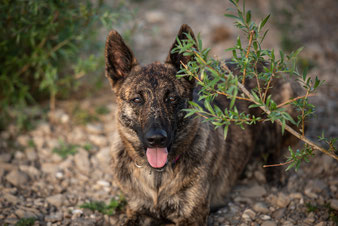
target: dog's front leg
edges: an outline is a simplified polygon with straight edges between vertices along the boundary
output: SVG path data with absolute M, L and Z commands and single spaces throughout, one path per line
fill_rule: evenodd
M 131 226 L 140 225 L 140 219 L 141 221 L 140 217 L 142 216 L 136 212 L 132 210 L 127 206 L 126 213 L 126 218 L 123 220 L 122 225 L 125 226 Z
M 209 212 L 209 202 L 205 200 L 205 204 L 195 206 L 192 212 L 189 216 L 183 216 L 182 218 L 178 218 L 178 219 L 173 222 L 175 222 L 177 226 L 202 226 L 207 225 L 207 219 Z

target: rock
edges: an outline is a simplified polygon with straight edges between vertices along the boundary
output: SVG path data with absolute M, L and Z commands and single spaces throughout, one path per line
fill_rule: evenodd
M 323 191 L 327 186 L 323 181 L 319 179 L 314 179 L 316 180 L 312 180 L 307 183 L 306 188 L 309 188 L 312 192 L 319 193 Z
M 297 192 L 298 193 L 291 193 L 289 196 L 289 197 L 291 200 L 296 199 L 302 199 L 303 197 L 303 195 L 302 194 Z
M 333 209 L 338 211 L 338 199 L 331 199 L 330 202 L 330 207 L 333 208 Z
M 289 221 L 284 221 L 286 222 L 283 222 L 282 226 L 294 226 L 294 224 L 293 223 Z
M 98 182 L 97 180 L 97 185 L 104 187 L 110 187 L 110 183 L 107 181 L 103 180 L 99 180 Z
M 85 150 L 81 148 L 82 149 L 78 149 L 78 151 L 76 155 L 74 157 L 74 161 L 76 166 L 80 171 L 86 175 L 88 175 L 90 170 L 90 165 L 88 152 Z
M 100 123 L 90 123 L 86 125 L 86 128 L 88 133 L 97 134 L 102 134 L 104 132 L 104 128 L 102 124 Z
M 304 192 L 306 196 L 308 196 L 310 198 L 314 199 L 318 198 L 318 195 L 312 192 L 311 188 L 305 188 Z
M 96 135 L 93 134 L 89 135 L 89 140 L 94 144 L 101 147 L 103 146 L 107 146 L 108 142 L 108 139 L 104 136 L 100 135 Z
M 272 218 L 268 215 L 262 215 L 259 217 L 263 220 L 269 220 Z
M 20 208 L 15 211 L 15 214 L 20 218 L 34 218 L 38 217 L 38 214 L 35 213 L 39 212 L 35 209 L 29 208 Z
M 255 185 L 251 187 L 243 190 L 242 192 L 241 190 L 241 195 L 245 197 L 253 198 L 260 197 L 264 196 L 266 193 L 266 191 L 264 187 L 263 186 Z
M 158 10 L 151 10 L 153 11 L 148 11 L 145 15 L 146 20 L 150 23 L 159 23 L 164 21 L 165 20 L 165 16 L 163 12 Z
M 254 176 L 257 180 L 258 181 L 261 183 L 266 183 L 266 178 L 264 174 L 264 173 L 258 170 L 257 170 L 254 172 Z
M 20 135 L 16 138 L 16 142 L 17 141 L 19 145 L 23 146 L 27 146 L 28 144 L 29 138 L 30 140 L 29 136 L 25 135 Z
M 280 208 L 282 209 L 279 209 L 274 212 L 273 211 L 272 217 L 276 219 L 280 219 L 284 216 L 285 210 L 285 208 Z
M 252 220 L 255 218 L 256 214 L 253 210 L 249 209 L 247 209 L 243 212 L 242 217 L 243 219 L 247 221 Z
M 28 176 L 24 173 L 17 170 L 13 170 L 6 176 L 6 180 L 12 184 L 12 185 L 16 186 L 20 186 L 25 185 L 28 181 Z
M 315 220 L 314 215 L 314 213 L 312 212 L 306 217 L 308 218 L 304 219 L 304 223 L 311 224 L 312 225 Z
M 283 193 L 279 193 L 277 197 L 276 203 L 278 207 L 284 208 L 287 207 L 290 202 L 290 200 L 288 196 L 287 196 Z
M 10 153 L 2 153 L 4 154 L 0 154 L 0 162 L 6 162 L 6 163 L 10 162 L 10 161 L 12 157 Z
M 40 175 L 40 171 L 35 168 L 34 166 L 21 165 L 20 164 L 19 169 L 22 171 L 28 174 L 31 178 L 38 177 Z
M 254 204 L 253 209 L 257 212 L 264 213 L 268 213 L 270 212 L 266 204 L 261 202 L 258 202 Z
M 6 223 L 10 225 L 15 225 L 18 220 L 17 216 L 13 213 L 8 216 L 7 217 L 5 220 L 5 224 Z
M 335 160 L 331 157 L 327 155 L 323 155 L 322 158 L 322 165 L 324 168 L 325 172 L 330 172 L 332 169 L 332 165 L 334 161 Z
M 50 204 L 57 207 L 61 207 L 63 205 L 64 201 L 64 196 L 60 194 L 55 194 L 57 195 L 50 196 L 46 198 L 46 201 Z
M 315 225 L 316 226 L 326 226 L 327 225 L 326 222 L 320 222 Z
M 16 151 L 14 155 L 14 158 L 18 160 L 22 160 L 25 156 L 24 153 L 23 153 L 20 151 Z
M 41 169 L 44 173 L 49 174 L 55 174 L 58 170 L 59 166 L 58 168 L 58 164 L 50 163 L 42 163 L 41 165 Z
M 33 149 L 35 148 L 26 148 L 25 150 L 25 154 L 28 160 L 33 161 L 37 160 L 38 156 L 35 150 Z
M 33 136 L 32 138 L 34 143 L 36 146 L 38 150 L 42 148 L 43 147 L 45 143 L 45 139 L 43 137 L 39 136 Z
M 260 225 L 263 226 L 277 226 L 277 224 L 273 221 L 265 221 Z
M 4 199 L 8 201 L 10 203 L 14 204 L 14 205 L 16 204 L 21 200 L 15 196 L 8 193 L 4 193 L 3 195 Z
M 45 221 L 50 222 L 57 222 L 62 220 L 63 218 L 63 214 L 60 212 L 56 212 L 58 213 L 54 213 L 45 217 Z

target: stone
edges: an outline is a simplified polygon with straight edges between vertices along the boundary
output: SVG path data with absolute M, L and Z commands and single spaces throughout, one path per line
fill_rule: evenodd
M 105 136 L 101 135 L 96 135 L 93 134 L 89 135 L 89 139 L 91 143 L 92 142 L 95 145 L 102 147 L 103 146 L 107 146 L 108 142 L 108 140 Z
M 35 150 L 33 149 L 35 148 L 26 148 L 25 151 L 24 150 L 26 156 L 28 160 L 33 161 L 37 160 L 38 156 Z
M 165 16 L 163 12 L 159 10 L 151 10 L 153 11 L 148 11 L 145 15 L 146 20 L 150 23 L 159 23 L 164 21 L 165 20 Z
M 45 143 L 45 139 L 43 137 L 39 136 L 33 136 L 32 138 L 34 143 L 36 146 L 38 150 L 42 148 L 43 147 Z
M 259 217 L 263 220 L 269 220 L 272 218 L 268 215 L 262 215 Z
M 7 217 L 5 220 L 5 224 L 6 223 L 10 225 L 15 225 L 18 220 L 17 216 L 13 213 L 8 216 Z
M 60 194 L 55 194 L 57 195 L 53 195 L 46 198 L 46 201 L 50 204 L 57 207 L 61 207 L 63 205 L 64 201 L 64 196 Z
M 277 226 L 276 222 L 272 221 L 265 221 L 260 225 L 263 226 Z
M 257 180 L 258 181 L 261 183 L 266 183 L 266 178 L 264 174 L 264 173 L 258 170 L 257 170 L 254 172 L 254 176 Z
M 14 158 L 18 160 L 22 160 L 25 156 L 23 152 L 19 151 L 16 151 L 14 155 Z
M 40 171 L 35 168 L 34 166 L 21 165 L 20 164 L 19 169 L 22 171 L 28 174 L 31 178 L 38 177 L 40 175 Z
M 266 204 L 262 202 L 258 202 L 254 204 L 253 209 L 257 212 L 264 213 L 268 213 L 270 212 Z
M 50 163 L 42 163 L 41 166 L 42 173 L 43 172 L 47 174 L 55 174 L 58 170 L 59 166 L 58 168 L 58 164 Z
M 326 222 L 320 222 L 316 224 L 314 225 L 316 226 L 326 226 L 327 225 Z
M 283 208 L 287 207 L 290 202 L 290 200 L 288 196 L 283 193 L 279 193 L 277 197 L 276 202 L 277 206 Z
M 9 203 L 16 204 L 20 201 L 20 199 L 13 195 L 9 193 L 4 193 L 3 196 Z
M 58 213 L 54 213 L 46 216 L 45 219 L 46 222 L 57 222 L 62 220 L 63 218 L 63 214 L 60 212 L 56 212 Z
M 313 192 L 311 188 L 305 188 L 304 192 L 306 196 L 307 196 L 312 199 L 317 199 L 318 197 L 318 195 Z
M 17 141 L 19 145 L 23 146 L 27 146 L 28 144 L 29 138 L 30 140 L 29 136 L 25 135 L 20 135 L 16 138 L 16 142 Z
M 289 197 L 291 200 L 296 199 L 302 199 L 303 197 L 304 196 L 300 193 L 299 192 L 295 193 L 291 193 L 289 196 Z
M 243 212 L 242 217 L 243 219 L 247 221 L 249 220 L 253 220 L 255 218 L 256 214 L 253 210 L 249 209 L 247 209 Z
M 74 157 L 74 161 L 77 168 L 83 173 L 87 175 L 89 174 L 90 168 L 89 156 L 87 151 L 81 148 L 79 148 L 77 153 Z
M 285 208 L 281 208 L 272 213 L 272 217 L 276 219 L 280 219 L 284 216 L 285 210 Z
M 312 192 L 319 193 L 323 191 L 327 186 L 323 181 L 319 179 L 314 179 L 316 180 L 312 180 L 307 183 L 306 188 L 309 188 Z
M 37 218 L 39 214 L 36 214 L 39 212 L 35 209 L 31 208 L 20 208 L 16 210 L 15 213 L 19 218 Z
M 293 223 L 289 221 L 284 221 L 286 222 L 283 222 L 282 226 L 294 226 L 294 224 Z
M 333 209 L 338 211 L 338 199 L 331 199 L 330 202 L 330 207 Z
M 6 162 L 6 163 L 10 162 L 10 161 L 12 157 L 10 153 L 2 153 L 4 154 L 0 154 L 0 162 Z
M 6 180 L 12 184 L 12 185 L 17 186 L 21 186 L 27 183 L 28 181 L 28 176 L 24 173 L 17 170 L 13 170 L 6 176 Z
M 102 124 L 100 123 L 90 123 L 86 125 L 86 128 L 88 133 L 97 134 L 102 134 L 104 132 L 104 128 Z
M 263 186 L 255 185 L 251 187 L 243 190 L 241 191 L 241 195 L 245 197 L 252 198 L 261 197 L 265 195 L 266 193 L 266 191 L 264 187 Z

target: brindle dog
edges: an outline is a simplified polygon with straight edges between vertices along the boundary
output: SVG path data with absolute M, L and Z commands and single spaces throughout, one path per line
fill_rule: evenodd
M 281 135 L 280 128 L 274 125 L 246 126 L 244 130 L 234 125 L 230 126 L 226 140 L 224 140 L 222 128 L 215 130 L 211 124 L 202 122 L 201 118 L 191 117 L 186 118 L 183 109 L 189 108 L 188 101 L 198 99 L 194 80 L 186 78 L 177 79 L 176 75 L 182 63 L 187 64 L 192 58 L 179 53 L 169 53 L 164 64 L 157 62 L 144 66 L 139 65 L 133 54 L 117 32 L 113 30 L 109 33 L 106 43 L 105 55 L 106 59 L 106 76 L 109 80 L 115 94 L 118 106 L 115 119 L 117 131 L 112 150 L 112 166 L 115 179 L 128 200 L 127 211 L 127 218 L 123 225 L 162 225 L 166 224 L 177 225 L 206 225 L 209 209 L 225 205 L 225 198 L 231 187 L 242 172 L 254 149 L 269 149 L 274 150 L 274 158 L 288 141 Z M 289 83 L 280 83 L 273 88 L 278 93 L 277 103 L 293 97 L 292 89 Z M 181 40 L 185 40 L 188 32 L 194 39 L 194 35 L 189 25 L 182 25 L 177 37 Z M 223 97 L 217 97 L 214 101 L 221 109 L 227 107 L 229 100 Z M 249 112 L 248 103 L 239 101 L 236 106 L 239 111 Z M 175 40 L 172 49 L 178 44 Z M 228 66 L 235 70 L 233 65 Z

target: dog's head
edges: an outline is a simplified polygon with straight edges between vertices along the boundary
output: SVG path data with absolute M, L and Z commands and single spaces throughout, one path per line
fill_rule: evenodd
M 172 148 L 175 143 L 177 135 L 183 130 L 189 119 L 184 118 L 185 114 L 182 110 L 188 107 L 188 101 L 192 99 L 195 81 L 187 78 L 177 79 L 176 76 L 182 63 L 186 64 L 191 60 L 191 56 L 184 56 L 183 53 L 171 53 L 171 51 L 177 44 L 177 39 L 173 44 L 165 63 L 161 64 L 156 62 L 145 66 L 140 66 L 131 51 L 117 32 L 113 30 L 109 34 L 106 43 L 105 55 L 106 59 L 106 76 L 109 80 L 116 95 L 118 105 L 118 113 L 119 129 L 120 135 L 126 144 L 134 150 L 139 157 L 146 159 L 150 166 L 154 168 L 163 168 L 167 163 L 176 159 L 178 154 Z M 194 39 L 194 35 L 189 25 L 182 25 L 177 36 L 179 40 L 187 39 L 186 34 L 190 34 Z

